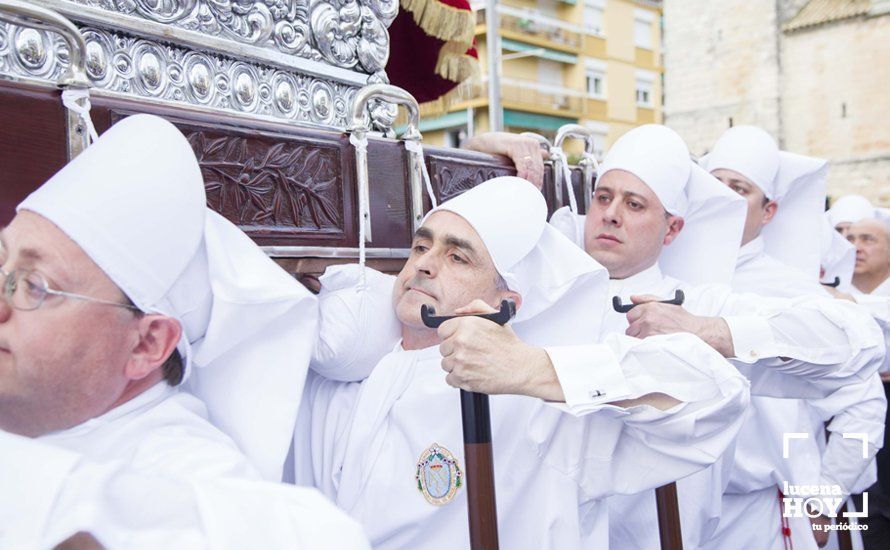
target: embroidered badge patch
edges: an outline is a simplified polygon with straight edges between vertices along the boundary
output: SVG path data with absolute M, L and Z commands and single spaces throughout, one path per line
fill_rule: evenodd
M 438 506 L 445 505 L 452 501 L 457 492 L 461 488 L 463 481 L 463 474 L 457 461 L 449 450 L 433 442 L 430 447 L 424 450 L 417 464 L 416 479 L 418 489 L 429 503 Z

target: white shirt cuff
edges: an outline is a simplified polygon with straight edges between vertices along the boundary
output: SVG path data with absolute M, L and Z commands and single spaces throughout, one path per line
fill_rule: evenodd
M 772 329 L 767 320 L 758 316 L 729 316 L 724 318 L 730 330 L 736 360 L 750 364 L 765 358 L 771 358 L 775 356 L 776 344 Z
M 617 358 L 613 351 L 606 345 L 584 345 L 582 346 L 565 346 L 544 348 L 552 362 L 565 397 L 565 402 L 568 412 L 578 415 L 587 413 L 600 408 L 607 403 L 630 397 L 630 389 Z

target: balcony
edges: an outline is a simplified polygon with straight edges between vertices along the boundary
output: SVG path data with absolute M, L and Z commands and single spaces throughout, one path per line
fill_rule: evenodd
M 583 46 L 583 29 L 570 23 L 551 17 L 546 16 L 536 10 L 526 9 L 503 5 L 498 5 L 498 12 L 500 16 L 500 34 L 505 39 L 515 40 L 543 47 L 576 54 L 580 52 Z M 485 33 L 485 7 L 476 10 L 477 33 Z
M 507 77 L 501 77 L 501 98 L 504 109 L 509 109 L 570 118 L 576 119 L 582 116 L 584 109 L 585 94 L 576 90 L 543 84 L 536 81 Z M 487 79 L 485 79 L 480 97 L 487 97 Z

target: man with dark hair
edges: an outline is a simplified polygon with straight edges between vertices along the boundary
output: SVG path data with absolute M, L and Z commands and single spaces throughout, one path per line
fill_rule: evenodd
M 295 440 L 296 482 L 317 487 L 362 524 L 375 548 L 468 548 L 467 495 L 464 467 L 469 459 L 461 445 L 460 400 L 456 388 L 491 394 L 491 422 L 500 542 L 503 548 L 609 548 L 607 495 L 645 490 L 703 469 L 724 452 L 734 437 L 747 401 L 747 382 L 717 353 L 694 335 L 677 334 L 640 340 L 617 334 L 597 340 L 608 284 L 605 270 L 546 223 L 547 205 L 539 190 L 517 177 L 491 179 L 436 207 L 414 235 L 410 255 L 397 278 L 385 278 L 369 270 L 361 280 L 347 281 L 351 266 L 338 266 L 322 277 L 321 332 L 329 365 L 312 364 L 316 372 L 341 380 L 355 376 L 359 369 L 330 352 L 340 348 L 342 359 L 363 355 L 368 376 L 360 383 L 338 382 L 311 374 Z M 422 323 L 421 306 L 432 306 L 438 315 L 488 313 L 505 298 L 515 301 L 517 315 L 507 327 L 471 316 L 447 320 L 437 330 Z M 325 300 L 352 301 L 365 287 L 388 298 L 328 317 Z M 591 386 L 569 386 L 564 382 L 578 372 L 594 374 Z

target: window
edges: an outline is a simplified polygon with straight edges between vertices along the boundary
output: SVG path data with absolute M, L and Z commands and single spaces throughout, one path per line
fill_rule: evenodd
M 635 73 L 636 86 L 635 84 L 636 104 L 641 107 L 652 108 L 654 101 L 654 83 L 658 75 L 650 71 L 638 70 Z
M 634 11 L 634 43 L 636 47 L 648 49 L 653 49 L 652 31 L 652 27 L 654 20 L 654 15 L 647 10 L 638 10 Z
M 586 75 L 587 91 L 588 95 L 595 98 L 601 98 L 605 97 L 605 75 L 597 71 L 592 70 L 588 70 Z
M 444 137 L 444 146 L 450 148 L 459 148 L 463 141 L 467 140 L 467 128 L 465 127 L 458 128 L 447 130 Z
M 604 99 L 606 96 L 606 63 L 601 60 L 588 58 L 585 63 L 586 89 L 588 96 L 597 99 Z
M 603 35 L 603 24 L 604 0 L 586 0 L 583 13 L 584 23 L 584 29 L 587 33 L 595 35 Z

